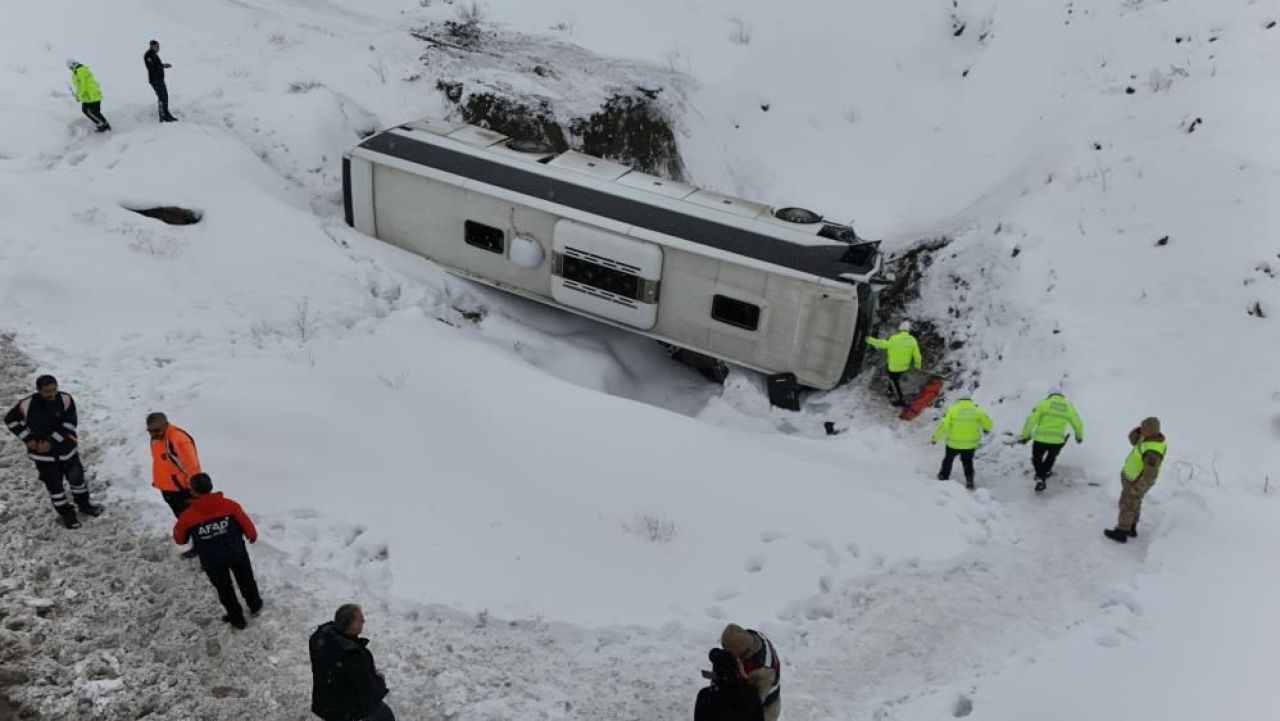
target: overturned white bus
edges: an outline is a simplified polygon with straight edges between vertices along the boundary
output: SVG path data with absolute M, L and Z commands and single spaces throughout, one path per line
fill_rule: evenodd
M 797 207 L 778 209 L 635 171 L 625 165 L 571 151 L 561 153 L 475 126 L 426 118 L 372 135 L 343 155 L 343 188 L 346 222 L 359 231 L 435 261 L 452 273 L 653 338 L 670 346 L 751 368 L 770 375 L 770 398 L 778 405 L 793 406 L 799 386 L 827 390 L 853 377 L 860 370 L 865 350 L 864 338 L 873 320 L 882 266 L 878 243 L 858 238 L 851 228 Z

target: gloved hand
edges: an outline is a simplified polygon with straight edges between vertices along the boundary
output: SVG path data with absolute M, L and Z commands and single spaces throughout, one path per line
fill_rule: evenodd
M 1027 444 L 1030 440 L 1029 438 L 1023 437 L 1025 438 L 1020 438 L 1018 442 L 1019 444 L 1023 445 Z
M 1083 443 L 1083 439 L 1079 437 L 1076 437 L 1076 443 L 1079 444 Z

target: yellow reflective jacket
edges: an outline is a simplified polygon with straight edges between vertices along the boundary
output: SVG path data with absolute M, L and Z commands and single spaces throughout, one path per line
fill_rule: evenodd
M 993 425 L 987 413 L 970 399 L 962 398 L 951 404 L 947 409 L 932 437 L 933 442 L 946 438 L 946 447 L 959 450 L 967 450 L 976 448 L 984 432 L 990 432 Z
M 913 366 L 917 369 L 921 369 L 922 359 L 917 340 L 907 331 L 900 331 L 886 340 L 868 336 L 865 341 L 874 348 L 887 350 L 887 367 L 890 372 L 904 372 Z
M 88 67 L 82 64 L 77 64 L 72 70 L 72 81 L 76 98 L 79 102 L 84 103 L 100 102 L 103 98 L 99 85 Z
M 1078 441 L 1083 441 L 1083 425 L 1074 405 L 1061 394 L 1055 393 L 1038 402 L 1024 424 L 1021 435 L 1022 440 L 1033 439 L 1037 442 L 1058 445 L 1065 443 L 1068 423 Z

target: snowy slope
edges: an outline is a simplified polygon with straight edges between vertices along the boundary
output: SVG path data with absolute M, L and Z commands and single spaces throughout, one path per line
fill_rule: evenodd
M 976 496 L 937 482 L 926 422 L 900 427 L 862 384 L 815 397 L 800 415 L 767 410 L 757 379 L 736 373 L 721 392 L 669 363 L 651 344 L 476 287 L 340 225 L 337 158 L 362 130 L 444 110 L 409 27 L 459 16 L 454 3 L 127 2 L 25 6 L 0 47 L 0 308 L 0 329 L 81 400 L 107 501 L 148 535 L 164 529 L 167 513 L 148 486 L 142 415 L 160 407 L 196 435 L 213 478 L 262 520 L 265 566 L 286 610 L 256 630 L 281 648 L 299 645 L 307 613 L 354 596 L 380 608 L 396 707 L 405 718 L 676 718 L 687 715 L 699 661 L 726 619 L 769 630 L 788 665 L 786 718 L 1078 718 L 1085 715 L 1200 719 L 1220 694 L 1237 700 L 1233 718 L 1275 718 L 1265 683 L 1279 626 L 1257 619 L 1276 590 L 1264 573 L 1278 510 L 1263 484 L 1280 459 L 1280 392 L 1268 363 L 1279 348 L 1278 156 L 1270 136 L 1280 105 L 1261 89 L 1276 59 L 1276 7 L 1256 2 L 972 2 L 851 7 L 843 3 L 495 1 L 481 5 L 488 27 L 540 36 L 691 76 L 677 120 L 684 161 L 695 183 L 766 200 L 812 205 L 901 251 L 921 237 L 952 236 L 911 313 L 943 323 L 976 397 L 1008 432 L 1048 386 L 1063 381 L 1085 415 L 1088 443 L 1066 451 L 1062 483 L 1030 499 L 1022 448 L 993 444 L 983 453 Z M 1098 532 L 1114 520 L 1114 480 L 1128 429 L 1145 414 L 1161 415 L 1171 442 L 1170 460 L 1149 502 L 1140 543 L 1111 548 Z M 68 55 L 91 65 L 103 86 L 112 136 L 93 136 L 63 89 Z M 162 40 L 178 126 L 156 126 L 139 56 L 152 35 Z M 177 229 L 127 212 L 122 206 L 181 204 L 205 212 L 201 224 Z M 537 623 L 497 631 L 471 628 L 477 612 Z M 261 691 L 285 706 L 298 700 L 285 673 Z M 18 701 L 61 707 L 33 686 Z M 820 421 L 836 420 L 850 432 L 825 439 Z M 1199 659 L 1224 659 L 1207 678 Z

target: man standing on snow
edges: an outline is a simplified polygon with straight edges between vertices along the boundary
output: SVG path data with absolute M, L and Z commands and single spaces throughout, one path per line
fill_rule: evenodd
M 730 623 L 723 629 L 720 646 L 737 660 L 747 684 L 754 688 L 762 708 L 764 721 L 777 721 L 781 711 L 780 694 L 780 679 L 781 663 L 772 642 L 761 633 Z
M 1035 491 L 1043 493 L 1057 457 L 1066 443 L 1068 423 L 1078 444 L 1083 442 L 1083 424 L 1073 404 L 1065 398 L 1060 389 L 1054 387 L 1045 399 L 1038 402 L 1024 423 L 1020 439 L 1023 444 L 1032 441 L 1032 462 L 1036 480 Z
M 694 721 L 764 721 L 763 710 L 758 693 L 742 676 L 737 659 L 729 652 L 720 648 L 712 648 L 709 655 L 713 670 L 710 677 L 711 685 L 698 691 L 695 704 Z
M 1137 529 L 1143 498 L 1155 483 L 1167 450 L 1167 441 L 1161 430 L 1160 421 L 1154 417 L 1148 417 L 1141 422 L 1140 426 L 1130 431 L 1128 438 L 1132 448 L 1124 463 L 1120 477 L 1122 490 L 1119 500 L 1119 518 L 1115 528 L 1104 530 L 1104 535 L 1114 541 L 1124 544 L 1130 538 L 1137 536 Z
M 973 490 L 975 475 L 973 463 L 974 453 L 984 433 L 992 430 L 992 422 L 986 412 L 966 395 L 949 405 L 932 437 L 931 442 L 935 444 L 941 439 L 945 439 L 946 447 L 944 458 L 937 478 L 941 481 L 949 480 L 955 458 L 960 457 L 966 479 L 966 488 Z
M 905 406 L 905 399 L 900 384 L 900 377 L 913 367 L 919 371 L 923 362 L 917 340 L 910 332 L 911 328 L 910 322 L 904 320 L 899 326 L 899 331 L 886 340 L 869 336 L 865 340 L 871 347 L 887 350 L 887 372 L 895 395 L 894 406 Z
M 338 608 L 333 621 L 319 626 L 309 639 L 309 651 L 313 674 L 312 713 L 326 721 L 395 721 L 394 713 L 383 701 L 388 692 L 384 677 L 377 670 L 371 652 L 367 649 L 368 639 L 360 637 L 365 622 L 361 606 L 353 604 L 345 604 Z
M 207 474 L 197 473 L 191 479 L 192 501 L 179 517 L 173 529 L 173 540 L 180 545 L 192 541 L 205 571 L 227 613 L 221 619 L 238 629 L 246 629 L 247 623 L 232 582 L 233 577 L 252 615 L 257 615 L 263 604 L 244 541 L 256 542 L 257 534 L 255 526 L 239 504 L 212 490 L 212 480 Z
M 146 429 L 151 439 L 150 448 L 152 459 L 153 480 L 152 485 L 161 492 L 162 497 L 176 518 L 188 507 L 191 498 L 190 479 L 201 472 L 201 468 L 196 445 L 192 436 L 182 429 L 170 423 L 163 412 L 151 412 L 146 418 Z M 197 554 L 194 547 L 183 553 L 183 558 L 192 558 Z
M 149 48 L 144 54 L 144 63 L 147 69 L 149 82 L 157 97 L 160 122 L 172 122 L 178 120 L 170 114 L 168 107 L 168 94 L 164 77 L 166 68 L 170 68 L 171 64 L 163 63 L 158 54 L 160 47 L 159 41 L 151 40 L 149 44 Z
M 88 67 L 73 59 L 68 59 L 66 64 L 72 75 L 72 84 L 75 96 L 82 106 L 82 113 L 96 125 L 96 132 L 105 132 L 111 130 L 110 124 L 101 113 L 102 94 L 99 85 Z
M 64 487 L 64 479 L 69 486 L 74 504 L 83 514 L 97 517 L 103 510 L 90 502 L 90 495 L 82 464 L 78 455 L 78 416 L 74 400 L 69 394 L 59 391 L 56 379 L 50 375 L 41 375 L 36 382 L 37 392 L 19 401 L 3 418 L 8 429 L 23 442 L 41 480 L 45 485 L 55 510 L 60 515 L 63 525 L 69 529 L 79 528 L 80 524 L 75 509 L 67 498 Z

